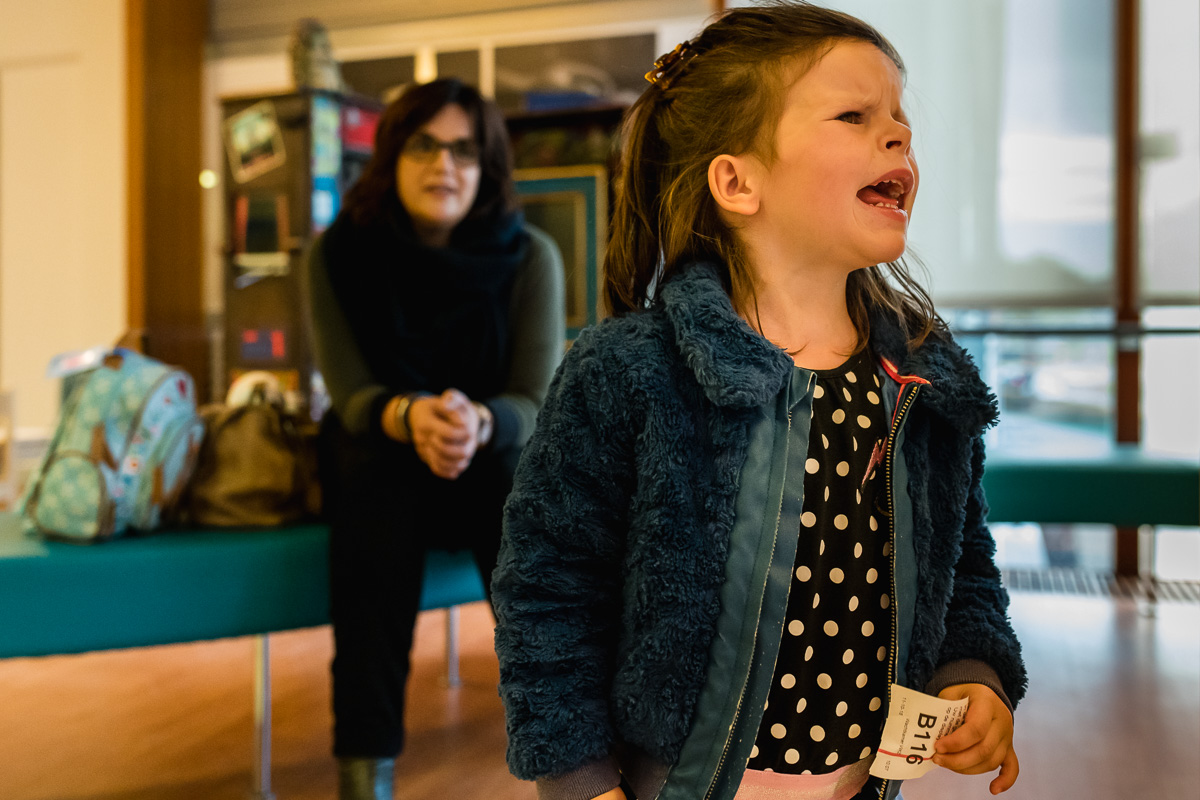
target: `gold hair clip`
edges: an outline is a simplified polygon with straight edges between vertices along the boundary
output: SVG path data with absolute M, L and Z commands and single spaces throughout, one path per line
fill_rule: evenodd
M 652 69 L 645 74 L 645 79 L 665 91 L 679 75 L 691 60 L 701 53 L 690 40 L 679 44 L 670 52 L 662 56 L 654 62 Z

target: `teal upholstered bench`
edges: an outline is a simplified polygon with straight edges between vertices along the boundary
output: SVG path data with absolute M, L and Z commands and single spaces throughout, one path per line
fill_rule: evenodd
M 984 484 L 990 509 L 989 521 L 1053 523 L 1104 523 L 1119 526 L 1158 525 L 1200 526 L 1200 460 L 1148 453 L 1133 445 L 1114 445 L 1103 452 L 1072 455 L 1037 456 L 990 451 L 985 467 Z
M 255 785 L 259 800 L 270 799 L 270 709 L 269 632 L 322 625 L 329 621 L 328 566 L 328 528 L 318 523 L 279 529 L 171 531 L 145 537 L 129 537 L 94 546 L 49 542 L 25 535 L 15 514 L 3 512 L 0 516 L 0 658 L 74 653 L 249 635 L 255 636 Z M 447 608 L 448 678 L 453 685 L 458 683 L 457 630 L 459 605 L 485 598 L 482 582 L 469 552 L 432 551 L 427 558 L 421 610 Z

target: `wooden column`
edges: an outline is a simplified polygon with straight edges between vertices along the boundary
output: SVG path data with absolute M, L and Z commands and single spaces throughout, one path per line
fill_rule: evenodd
M 147 354 L 184 368 L 194 377 L 201 401 L 209 396 L 209 350 L 204 319 L 200 173 L 201 165 L 201 90 L 204 47 L 209 27 L 207 0 L 127 0 L 128 73 L 129 327 L 139 333 Z
M 1115 207 L 1114 230 L 1115 309 L 1118 332 L 1115 375 L 1116 393 L 1116 438 L 1119 443 L 1136 443 L 1140 441 L 1141 422 L 1140 405 L 1140 338 L 1135 334 L 1140 324 L 1139 268 L 1140 262 L 1139 66 L 1140 0 L 1115 0 L 1114 82 L 1116 95 L 1115 110 Z M 1119 527 L 1116 533 L 1115 570 L 1118 575 L 1136 575 L 1140 572 L 1137 528 Z

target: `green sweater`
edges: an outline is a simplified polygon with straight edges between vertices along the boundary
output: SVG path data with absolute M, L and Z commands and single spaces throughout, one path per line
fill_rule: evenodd
M 510 302 L 510 367 L 504 391 L 492 397 L 470 399 L 486 404 L 496 418 L 491 446 L 497 450 L 523 446 L 533 431 L 537 413 L 564 350 L 565 334 L 563 267 L 557 244 L 545 233 L 527 224 L 530 240 L 527 257 L 517 269 Z M 309 249 L 305 280 L 315 362 L 323 377 L 334 408 L 347 431 L 355 435 L 369 434 L 383 436 L 379 416 L 383 405 L 391 396 L 422 387 L 385 386 L 371 373 L 353 335 L 344 311 L 335 297 L 324 260 L 320 238 Z

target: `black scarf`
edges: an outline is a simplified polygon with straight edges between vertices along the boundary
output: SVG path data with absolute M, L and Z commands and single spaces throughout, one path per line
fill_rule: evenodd
M 436 393 L 453 386 L 473 398 L 484 398 L 502 391 L 508 371 L 509 305 L 515 271 L 527 253 L 529 242 L 520 211 L 502 215 L 499 219 L 465 221 L 456 227 L 446 248 L 432 248 L 420 243 L 398 198 L 390 197 L 382 214 L 369 225 L 357 225 L 347 213 L 341 213 L 324 235 L 323 255 L 332 289 L 347 319 L 357 345 L 375 379 L 394 391 L 423 390 Z

